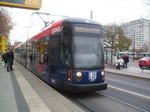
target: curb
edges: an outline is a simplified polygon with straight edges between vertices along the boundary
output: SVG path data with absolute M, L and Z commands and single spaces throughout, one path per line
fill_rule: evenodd
M 132 75 L 124 73 L 120 73 L 109 71 L 105 70 L 106 73 L 112 73 L 116 74 L 129 76 L 132 77 L 140 78 L 150 80 L 150 77 L 145 77 L 139 76 L 135 75 L 137 76 L 133 75 Z

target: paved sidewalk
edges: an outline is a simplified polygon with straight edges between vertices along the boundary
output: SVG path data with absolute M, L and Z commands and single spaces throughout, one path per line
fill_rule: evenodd
M 10 72 L 8 72 L 7 73 L 6 68 L 4 68 L 1 64 L 0 66 L 0 112 L 18 112 L 17 105 L 16 106 L 16 101 L 14 92 L 11 79 Z
M 38 78 L 19 64 L 16 62 L 14 62 L 13 69 L 14 67 L 14 70 L 7 72 L 6 68 L 4 68 L 4 64 L 2 62 L 2 66 L 0 63 L 0 112 L 59 112 L 85 112 L 85 111 L 69 100 L 52 88 L 46 84 L 41 80 Z M 28 78 L 24 77 L 27 76 Z
M 129 63 L 129 67 L 126 69 L 116 70 L 116 69 L 109 66 L 106 66 L 105 71 L 110 73 L 114 73 L 123 75 L 127 75 L 136 77 L 150 79 L 150 70 L 143 70 L 143 71 L 138 67 L 138 63 L 136 60 L 135 62 L 131 62 Z

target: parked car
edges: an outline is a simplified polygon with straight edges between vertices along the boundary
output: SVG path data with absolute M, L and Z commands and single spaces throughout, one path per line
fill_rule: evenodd
M 140 68 L 143 69 L 150 69 L 150 57 L 144 57 L 138 61 L 140 62 L 138 63 Z

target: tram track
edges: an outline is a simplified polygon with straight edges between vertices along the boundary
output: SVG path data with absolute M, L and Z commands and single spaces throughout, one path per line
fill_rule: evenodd
M 65 97 L 66 97 L 73 102 L 79 106 L 87 112 L 105 112 L 103 111 L 112 112 L 126 112 L 127 109 L 128 111 L 129 112 L 148 112 L 147 110 L 140 108 L 129 103 L 122 100 L 116 98 L 112 96 L 105 94 L 105 92 L 101 91 L 96 91 L 95 93 L 85 94 L 86 95 L 81 94 L 83 95 L 75 94 L 77 95 L 73 94 L 74 95 L 66 93 L 68 94 L 66 95 L 65 93 Z M 119 107 L 121 108 L 117 110 L 117 107 Z M 114 104 L 114 106 L 110 106 L 112 105 Z
M 144 98 L 150 100 L 150 97 L 145 95 L 141 94 L 131 91 L 120 88 L 110 85 L 108 85 L 108 87 L 114 89 L 128 93 L 136 96 Z
M 96 112 L 94 110 L 90 108 L 86 105 L 85 105 L 79 101 L 75 99 L 73 99 L 73 102 L 83 109 L 84 110 L 86 111 L 84 112 Z
M 140 111 L 141 112 L 148 112 L 148 111 L 135 106 L 128 103 L 120 100 L 112 97 L 108 95 L 106 95 L 100 92 L 96 92 L 108 98 L 116 101 L 123 104 L 124 105 L 126 105 L 130 107 Z M 86 108 L 86 109 L 90 111 L 88 112 L 95 112 L 95 111 L 91 109 L 87 106 L 83 104 L 76 100 L 76 102 L 81 105 L 82 105 L 82 107 Z M 87 111 L 86 110 L 86 112 L 87 112 Z
M 150 99 L 149 94 L 146 93 L 150 90 L 146 89 L 141 88 L 143 89 L 141 90 L 147 90 L 142 92 L 141 91 L 139 86 L 138 87 L 139 91 L 133 91 L 137 89 L 135 87 L 136 83 L 135 82 L 133 87 L 132 84 L 129 89 L 127 85 L 126 87 L 124 83 L 117 85 L 114 81 L 112 84 L 112 82 L 108 85 L 108 89 L 103 91 L 97 91 L 94 93 L 89 94 L 85 94 L 79 95 L 81 94 L 69 95 L 67 93 L 67 97 L 68 95 L 70 100 L 71 98 L 77 105 L 81 105 L 81 107 L 85 108 L 90 112 L 105 112 L 103 111 L 112 112 L 123 112 L 127 110 L 129 111 L 127 112 L 149 112 L 150 108 Z M 120 108 L 120 110 L 115 109 L 117 108 Z M 143 83 L 144 84 L 148 83 L 147 82 Z M 135 81 L 138 82 L 139 85 L 139 82 L 140 81 Z M 110 106 L 110 105 L 114 105 L 115 106 Z M 128 81 L 127 83 L 129 84 Z M 140 83 L 142 83 L 141 81 Z M 143 84 L 142 86 L 144 86 Z M 93 105 L 94 104 L 96 105 Z
M 132 108 L 134 108 L 142 112 L 149 112 L 147 110 L 143 109 L 128 103 L 115 98 L 111 96 L 105 94 L 101 92 L 96 92 L 104 96 L 114 100 L 118 102 L 128 106 Z
M 81 94 L 70 95 L 66 94 L 65 96 L 66 96 L 70 97 L 67 99 L 70 99 L 78 105 L 82 107 L 87 109 L 90 112 L 150 112 L 150 105 L 149 86 L 149 81 L 147 80 L 142 79 L 138 78 L 123 76 L 114 74 L 109 74 L 111 75 L 107 75 L 106 79 L 108 83 L 108 89 L 103 91 L 97 91 L 94 93 L 89 94 L 85 94 L 79 95 Z

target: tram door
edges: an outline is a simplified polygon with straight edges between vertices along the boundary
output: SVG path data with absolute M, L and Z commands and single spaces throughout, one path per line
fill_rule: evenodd
M 59 46 L 58 39 L 59 41 L 58 37 L 59 39 L 59 34 L 58 34 L 51 36 L 49 40 L 48 47 L 48 73 L 50 77 L 51 81 L 55 82 L 55 80 L 59 79 L 58 70 L 59 72 L 58 68 L 58 64 L 60 63 L 58 63 L 60 51 L 59 48 Z

